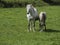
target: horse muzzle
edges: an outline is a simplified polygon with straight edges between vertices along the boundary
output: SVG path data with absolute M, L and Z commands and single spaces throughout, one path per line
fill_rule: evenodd
M 28 12 L 27 14 L 29 14 Z

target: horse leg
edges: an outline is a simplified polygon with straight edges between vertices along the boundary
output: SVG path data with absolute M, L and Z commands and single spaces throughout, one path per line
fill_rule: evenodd
M 28 24 L 28 33 L 31 29 L 31 27 L 30 26 L 32 25 L 30 25 L 31 21 L 29 19 Z
M 40 27 L 41 27 L 40 23 L 40 19 L 39 22 L 39 30 L 40 32 Z
M 30 30 L 30 23 L 28 23 L 28 33 Z
M 32 29 L 32 19 L 30 22 L 30 32 Z
M 35 32 L 35 21 L 33 21 L 33 32 Z
M 39 32 L 41 27 L 40 23 L 39 22 Z

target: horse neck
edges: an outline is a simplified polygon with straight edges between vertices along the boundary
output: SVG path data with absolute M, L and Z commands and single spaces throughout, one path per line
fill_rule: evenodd
M 39 16 L 38 15 L 36 8 L 31 8 L 30 11 L 31 16 L 35 17 Z

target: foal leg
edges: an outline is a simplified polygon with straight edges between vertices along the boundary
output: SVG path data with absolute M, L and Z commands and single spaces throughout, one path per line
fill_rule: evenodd
M 44 24 L 45 28 L 45 32 L 46 30 L 46 24 Z
M 44 29 L 46 32 L 46 21 L 44 19 Z
M 41 27 L 40 32 L 44 31 L 43 30 L 43 26 L 40 22 L 40 29 Z

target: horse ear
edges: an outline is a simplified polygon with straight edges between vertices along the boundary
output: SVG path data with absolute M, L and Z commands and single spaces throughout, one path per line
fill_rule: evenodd
M 32 7 L 32 4 L 29 5 Z
M 41 13 L 46 14 L 45 10 L 44 12 Z
M 32 4 L 31 5 L 32 7 Z
M 29 5 L 34 6 L 32 4 Z

